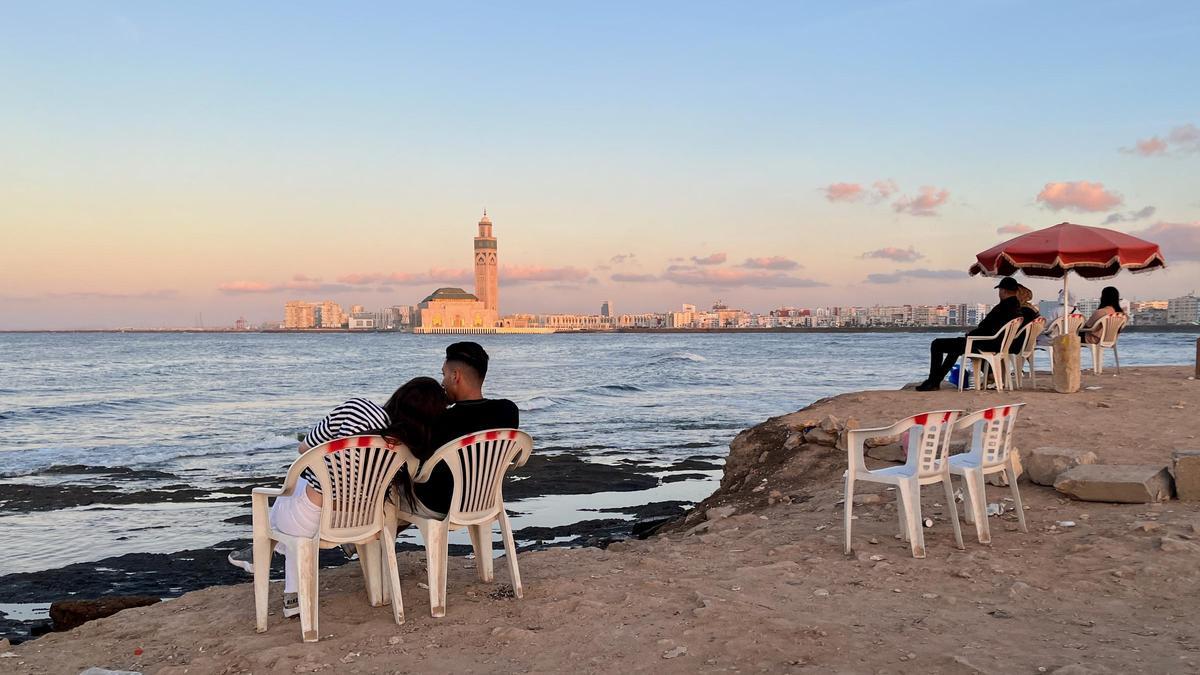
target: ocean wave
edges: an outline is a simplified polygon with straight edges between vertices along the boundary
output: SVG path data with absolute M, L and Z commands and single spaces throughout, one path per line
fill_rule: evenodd
M 567 402 L 564 398 L 540 395 L 523 401 L 516 402 L 518 409 L 523 412 L 529 412 L 551 408 Z
M 666 363 L 683 361 L 684 362 L 700 363 L 708 360 L 706 357 L 692 352 L 684 351 L 677 351 L 659 355 L 650 361 L 650 365 L 656 365 Z
M 643 388 L 632 384 L 607 384 L 605 385 L 599 385 L 582 389 L 581 391 L 589 393 L 595 393 L 605 395 L 618 395 L 624 392 L 642 392 L 647 391 Z
M 248 442 L 223 444 L 220 450 L 175 455 L 170 458 L 171 461 L 189 458 L 203 458 L 223 456 L 236 456 L 250 454 L 261 451 L 275 450 L 297 446 L 299 442 L 295 436 L 289 436 L 277 435 L 270 438 Z
M 140 410 L 144 410 L 171 405 L 171 403 L 162 399 L 146 397 L 131 398 L 100 401 L 90 401 L 74 403 L 65 403 L 46 406 L 33 406 L 22 409 L 6 411 L 5 416 L 10 418 L 22 415 L 29 415 L 41 417 L 55 417 L 65 415 L 85 415 L 91 413 L 99 413 L 125 411 L 132 407 L 136 407 Z

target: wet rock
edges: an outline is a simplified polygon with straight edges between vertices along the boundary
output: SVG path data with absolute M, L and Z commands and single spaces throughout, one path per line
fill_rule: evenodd
M 1055 489 L 1075 499 L 1087 501 L 1126 503 L 1150 503 L 1170 499 L 1172 492 L 1171 480 L 1167 467 L 1159 465 L 1110 465 L 1082 464 L 1060 474 L 1054 485 Z
M 1200 450 L 1178 450 L 1172 454 L 1172 474 L 1178 499 L 1186 501 L 1200 501 Z
M 1031 482 L 1046 486 L 1053 486 L 1056 479 L 1063 472 L 1076 466 L 1095 464 L 1097 460 L 1095 453 L 1089 450 L 1082 450 L 1054 447 L 1041 447 L 1028 452 L 1026 456 L 1022 457 L 1024 468 Z
M 60 601 L 52 603 L 49 611 L 56 631 L 68 631 L 86 622 L 110 616 L 125 609 L 147 606 L 161 602 L 160 598 L 149 596 L 115 596 L 94 600 L 74 600 Z

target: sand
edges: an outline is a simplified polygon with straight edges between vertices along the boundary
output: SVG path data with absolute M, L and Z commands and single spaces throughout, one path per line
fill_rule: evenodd
M 992 519 L 993 544 L 980 546 L 967 526 L 965 551 L 956 550 L 936 490 L 926 490 L 922 508 L 937 521 L 925 532 L 929 558 L 915 561 L 895 535 L 896 517 L 887 493 L 878 502 L 856 506 L 855 555 L 843 556 L 839 480 L 845 457 L 763 445 L 778 429 L 830 413 L 872 426 L 924 409 L 1026 401 L 1016 442 L 1023 447 L 1091 442 L 1104 462 L 1165 462 L 1173 447 L 1200 446 L 1200 387 L 1183 368 L 1126 368 L 1120 378 L 1085 376 L 1084 385 L 1104 388 L 1072 395 L 1025 391 L 1013 394 L 938 392 L 864 392 L 840 396 L 762 425 L 762 430 L 735 441 L 728 468 L 732 476 L 683 529 L 647 540 L 624 542 L 602 549 L 550 550 L 521 554 L 525 598 L 506 597 L 504 559 L 497 560 L 497 583 L 478 583 L 471 559 L 453 558 L 450 567 L 447 617 L 429 618 L 421 554 L 403 553 L 400 565 L 409 620 L 398 628 L 388 609 L 367 607 L 358 572 L 350 566 L 321 573 L 320 643 L 302 644 L 298 623 L 273 614 L 267 634 L 255 634 L 251 585 L 207 589 L 18 645 L 0 666 L 7 673 L 75 673 L 91 665 L 157 673 L 430 672 L 735 672 L 1056 672 L 1191 672 L 1199 670 L 1200 504 L 1174 501 L 1147 506 L 1071 502 L 1052 489 L 1021 482 L 1031 532 L 1019 533 L 1013 514 Z M 732 505 L 735 514 L 695 529 L 706 507 Z M 990 487 L 992 502 L 1008 493 Z

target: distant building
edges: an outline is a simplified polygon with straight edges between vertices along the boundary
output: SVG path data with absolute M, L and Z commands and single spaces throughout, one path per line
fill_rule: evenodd
M 317 327 L 316 312 L 316 307 L 315 303 L 300 301 L 289 301 L 285 303 L 283 327 L 287 329 L 307 329 Z
M 613 306 L 611 300 L 606 300 L 602 302 L 600 312 L 600 316 L 610 318 L 613 316 Z
M 1168 300 L 1167 315 L 1166 319 L 1168 324 L 1181 325 L 1195 324 L 1200 321 L 1200 300 L 1193 291 L 1187 295 Z
M 1076 312 L 1081 314 L 1085 317 L 1089 317 L 1092 313 L 1098 309 L 1100 302 L 1098 298 L 1087 298 L 1083 299 L 1078 299 Z
M 341 328 L 347 323 L 347 319 L 340 305 L 332 301 L 327 301 L 320 302 L 316 307 L 316 323 L 322 328 Z
M 437 289 L 418 304 L 412 320 L 413 332 L 495 332 L 499 322 L 498 307 L 498 272 L 497 241 L 492 232 L 493 225 L 485 210 L 482 218 L 478 224 L 478 235 L 474 239 L 475 293 L 468 293 L 463 288 L 445 287 Z
M 490 325 L 495 325 L 495 317 L 498 317 L 498 258 L 497 241 L 493 234 L 493 225 L 485 209 L 482 217 L 478 224 L 479 235 L 474 238 L 475 293 L 484 308 L 494 315 Z
M 351 330 L 372 330 L 376 328 L 376 318 L 374 314 L 359 311 L 352 313 L 349 319 L 348 328 Z

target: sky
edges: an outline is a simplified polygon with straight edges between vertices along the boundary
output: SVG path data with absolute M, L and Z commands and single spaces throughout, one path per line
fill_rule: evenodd
M 965 274 L 975 254 L 1026 230 L 1067 221 L 1137 233 L 1163 245 L 1167 271 L 1115 279 L 1127 299 L 1173 298 L 1200 285 L 1200 4 L 1184 2 L 1010 2 L 985 2 L 226 3 L 98 2 L 6 3 L 0 16 L 0 329 L 173 327 L 281 320 L 285 300 L 328 300 L 374 308 L 417 302 L 439 285 L 470 287 L 471 240 L 484 207 L 494 222 L 501 263 L 501 312 L 597 312 L 605 299 L 619 312 L 659 311 L 716 301 L 758 312 L 776 307 L 986 301 L 994 284 Z M 1053 297 L 1056 281 L 1031 281 L 1039 298 Z M 1073 286 L 1084 298 L 1106 283 L 1078 281 Z

